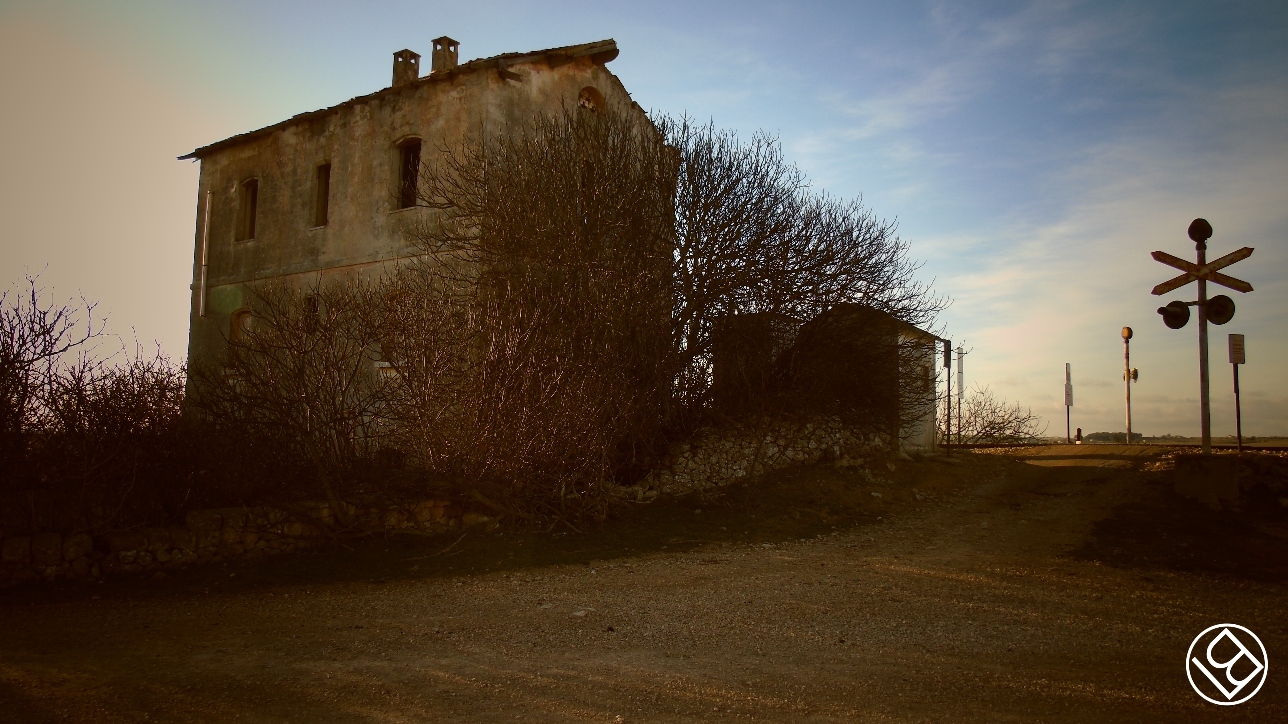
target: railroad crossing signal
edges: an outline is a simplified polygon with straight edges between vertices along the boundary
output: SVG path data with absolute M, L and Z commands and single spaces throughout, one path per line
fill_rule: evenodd
M 1204 455 L 1211 452 L 1207 323 L 1224 324 L 1232 319 L 1236 307 L 1232 299 L 1224 294 L 1208 299 L 1206 285 L 1209 281 L 1243 293 L 1254 291 L 1252 285 L 1245 281 L 1223 274 L 1218 271 L 1250 256 L 1254 248 L 1245 247 L 1210 262 L 1206 261 L 1206 241 L 1213 235 L 1213 229 L 1205 219 L 1194 219 L 1188 229 L 1188 235 L 1195 243 L 1198 263 L 1192 263 L 1162 251 L 1153 251 L 1152 256 L 1155 260 L 1185 272 L 1180 275 L 1155 286 L 1151 294 L 1160 296 L 1192 282 L 1197 282 L 1198 299 L 1193 302 L 1173 301 L 1157 310 L 1169 328 L 1178 329 L 1185 326 L 1189 318 L 1189 305 L 1198 309 L 1202 448 Z
M 1156 311 L 1163 316 L 1163 320 L 1166 326 L 1172 329 L 1179 329 L 1183 327 L 1188 323 L 1190 316 L 1189 306 L 1185 303 L 1180 301 L 1173 301 L 1162 307 Z

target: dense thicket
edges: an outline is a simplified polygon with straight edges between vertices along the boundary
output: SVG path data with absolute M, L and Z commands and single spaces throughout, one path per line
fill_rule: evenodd
M 56 303 L 31 278 L 0 296 L 0 515 L 0 528 L 7 534 L 45 530 L 101 531 L 170 518 L 200 493 L 193 477 L 196 457 L 190 439 L 179 424 L 184 388 L 183 370 L 159 354 L 148 358 L 139 352 L 102 355 L 103 339 L 93 325 L 93 306 L 86 303 Z

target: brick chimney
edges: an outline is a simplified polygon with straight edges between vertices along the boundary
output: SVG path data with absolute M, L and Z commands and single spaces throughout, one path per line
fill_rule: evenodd
M 419 65 L 420 55 L 408 49 L 395 52 L 393 65 L 392 86 L 397 87 L 416 81 L 419 77 Z M 436 50 L 434 58 L 438 56 Z
M 452 69 L 458 66 L 458 53 L 459 43 L 446 35 L 433 40 L 432 63 L 431 72 L 438 72 Z

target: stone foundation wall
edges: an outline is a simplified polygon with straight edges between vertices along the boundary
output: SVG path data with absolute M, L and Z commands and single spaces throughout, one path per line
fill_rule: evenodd
M 729 428 L 710 428 L 699 431 L 690 442 L 675 446 L 669 453 L 662 466 L 649 474 L 639 485 L 626 488 L 624 494 L 642 501 L 664 494 L 679 494 L 716 488 L 791 466 L 812 464 L 826 459 L 841 467 L 851 467 L 866 471 L 866 459 L 888 455 L 890 447 L 887 437 L 863 432 L 836 419 L 823 419 L 805 422 L 785 422 L 743 425 Z
M 65 537 L 57 533 L 8 538 L 0 542 L 0 586 L 28 581 L 92 578 L 115 572 L 144 573 L 241 558 L 253 558 L 296 550 L 327 540 L 325 530 L 337 523 L 335 512 L 327 502 L 297 504 L 291 512 L 267 507 L 190 510 L 183 525 L 116 532 L 97 537 L 82 532 Z M 889 440 L 879 435 L 865 434 L 834 419 L 703 429 L 690 442 L 674 446 L 660 468 L 653 471 L 638 485 L 619 489 L 621 498 L 643 502 L 662 494 L 677 495 L 721 487 L 790 466 L 812 464 L 825 459 L 868 475 L 867 459 L 889 455 Z M 408 507 L 362 509 L 349 504 L 348 516 L 366 529 L 419 529 L 428 532 L 445 532 L 492 520 L 487 516 L 446 500 L 427 500 Z
M 266 507 L 196 510 L 188 512 L 184 525 L 114 532 L 98 537 L 83 532 L 65 537 L 57 533 L 5 538 L 0 544 L 0 586 L 28 581 L 93 578 L 119 571 L 137 573 L 166 570 L 239 558 L 252 558 L 291 551 L 326 540 L 325 529 L 336 522 L 335 510 L 325 502 L 299 504 L 293 513 Z M 445 500 L 427 500 L 408 507 L 364 509 L 348 505 L 349 518 L 370 529 L 420 529 L 429 532 L 444 532 L 491 520 L 488 516 L 464 510 L 461 506 Z

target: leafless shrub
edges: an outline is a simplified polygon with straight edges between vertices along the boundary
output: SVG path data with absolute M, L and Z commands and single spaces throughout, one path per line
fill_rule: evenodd
M 60 304 L 52 301 L 30 277 L 20 289 L 0 297 L 0 512 L 0 525 L 6 533 L 21 532 L 90 530 L 95 532 L 147 522 L 163 522 L 175 513 L 192 491 L 183 433 L 179 424 L 184 378 L 183 370 L 159 354 L 146 358 L 140 350 L 101 357 L 85 343 L 103 339 L 93 323 L 93 304 Z
M 29 457 L 38 470 L 54 529 L 102 530 L 140 524 L 165 522 L 177 515 L 194 492 L 190 469 L 190 442 L 180 424 L 184 384 L 183 370 L 158 353 L 148 357 L 137 351 L 125 361 L 96 359 L 84 354 L 51 377 L 43 396 L 45 418 Z
M 32 277 L 27 277 L 25 284 L 0 294 L 0 470 L 7 471 L 10 485 L 17 485 L 16 480 L 30 476 L 26 468 L 26 452 L 29 436 L 41 426 L 45 411 L 41 404 L 42 394 L 48 387 L 64 355 L 97 336 L 93 323 L 93 305 L 83 302 L 79 305 L 57 303 L 50 300 Z
M 344 526 L 350 524 L 343 501 L 355 492 L 361 466 L 375 458 L 387 436 L 385 402 L 390 381 L 376 369 L 384 332 L 383 302 L 373 285 L 337 282 L 304 291 L 271 282 L 250 286 L 250 318 L 241 320 L 217 365 L 194 367 L 193 405 L 202 412 L 202 422 L 225 450 L 232 451 L 237 463 L 226 467 L 223 473 L 244 478 L 256 487 L 243 495 L 276 502 L 288 502 L 303 495 L 325 497 Z M 224 480 L 230 488 L 237 488 L 236 481 Z
M 406 418 L 421 421 L 417 455 L 478 479 L 491 503 L 521 517 L 551 517 L 566 521 L 604 517 L 607 486 L 616 477 L 653 459 L 650 446 L 668 415 L 674 366 L 670 332 L 670 206 L 674 162 L 657 135 L 610 112 L 573 111 L 534 120 L 530 127 L 502 137 L 478 138 L 422 167 L 419 203 L 437 212 L 409 232 L 426 255 L 401 269 L 396 283 L 400 322 L 394 326 L 396 363 L 407 386 Z M 417 333 L 426 311 L 441 322 L 429 322 L 430 335 Z M 461 353 L 444 356 L 444 340 Z
M 962 442 L 966 444 L 1001 444 L 1033 442 L 1045 433 L 1046 426 L 1042 425 L 1040 417 L 1018 403 L 1009 403 L 1004 399 L 1000 399 L 986 387 L 975 386 L 965 397 L 960 421 Z M 956 430 L 940 432 L 952 434 L 955 440 Z

